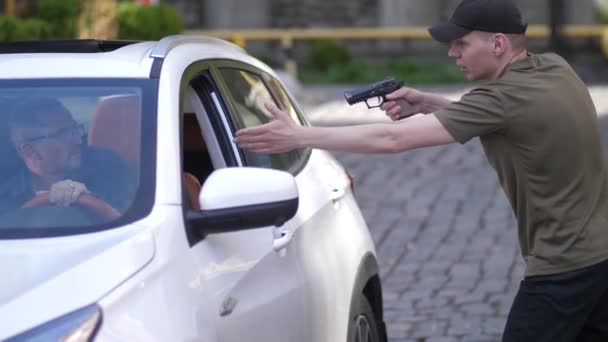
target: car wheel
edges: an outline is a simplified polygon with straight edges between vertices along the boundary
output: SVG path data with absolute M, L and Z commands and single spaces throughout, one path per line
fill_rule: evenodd
M 349 322 L 349 329 L 351 338 L 349 342 L 380 342 L 377 323 L 374 314 L 373 310 L 368 300 L 363 294 L 359 294 L 357 303 L 357 307 L 352 316 Z

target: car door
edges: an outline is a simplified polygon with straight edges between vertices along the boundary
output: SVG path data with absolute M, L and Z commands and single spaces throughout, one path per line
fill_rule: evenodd
M 295 251 L 301 271 L 297 276 L 308 285 L 308 291 L 301 292 L 307 299 L 307 308 L 311 327 L 311 341 L 336 341 L 345 340 L 349 316 L 351 291 L 361 256 L 357 248 L 363 235 L 354 227 L 362 227 L 360 215 L 355 215 L 355 205 L 350 188 L 350 180 L 340 165 L 326 152 L 304 148 L 287 153 L 259 154 L 241 151 L 245 165 L 285 170 L 294 174 L 300 192 L 298 213 L 293 221 Z M 254 126 L 267 122 L 271 119 L 264 107 L 264 102 L 272 102 L 287 113 L 299 125 L 306 124 L 279 82 L 270 75 L 251 67 L 230 62 L 217 65 L 216 73 L 222 78 L 224 90 L 232 101 L 231 113 L 238 128 Z
M 298 261 L 297 245 L 293 243 L 294 223 L 290 221 L 280 227 L 266 227 L 236 232 L 206 235 L 203 239 L 192 238 L 191 254 L 200 268 L 205 271 L 208 288 L 216 292 L 218 315 L 215 324 L 218 341 L 310 341 L 310 313 L 308 301 L 308 286 Z M 189 82 L 186 100 L 197 118 L 205 144 L 215 168 L 227 166 L 245 166 L 243 152 L 231 141 L 237 125 L 230 112 L 235 104 L 228 93 L 218 89 L 218 75 L 203 69 Z M 290 162 L 291 155 L 280 160 Z

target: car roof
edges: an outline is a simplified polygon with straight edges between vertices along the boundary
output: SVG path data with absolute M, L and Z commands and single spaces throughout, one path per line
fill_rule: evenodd
M 265 70 L 269 68 L 247 54 L 245 50 L 227 41 L 212 37 L 188 35 L 177 35 L 166 37 L 158 41 L 119 41 L 85 40 L 14 42 L 0 43 L 0 79 L 53 78 L 93 78 L 100 77 L 116 78 L 146 78 L 151 76 L 151 71 L 154 60 L 163 60 L 167 58 L 192 58 L 192 56 L 179 56 L 180 51 L 191 53 L 195 51 L 197 60 L 206 59 L 229 59 L 251 63 Z

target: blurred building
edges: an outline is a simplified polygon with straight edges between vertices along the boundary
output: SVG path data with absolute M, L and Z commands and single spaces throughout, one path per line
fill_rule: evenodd
M 178 9 L 184 16 L 187 28 L 192 29 L 245 29 L 268 28 L 328 28 L 351 27 L 390 27 L 427 26 L 447 19 L 460 0 L 245 0 L 162 0 Z M 565 24 L 594 24 L 596 19 L 594 12 L 594 0 L 517 0 L 527 22 L 531 24 L 550 24 L 550 4 L 562 3 L 563 20 Z M 405 51 L 410 55 L 427 55 L 431 52 L 435 52 L 439 55 L 445 55 L 443 47 L 429 40 L 415 41 L 371 41 L 344 42 L 355 55 L 386 57 L 401 54 Z M 249 42 L 246 47 L 250 52 L 266 55 L 273 59 L 280 54 L 277 41 L 273 42 Z M 298 42 L 292 52 L 298 60 L 305 55 L 307 50 L 307 42 Z M 548 46 L 548 40 L 534 42 L 542 46 Z
M 333 27 L 383 27 L 426 26 L 441 20 L 445 20 L 460 0 L 131 0 L 143 4 L 167 3 L 175 7 L 183 14 L 188 28 L 199 29 L 281 28 L 287 27 L 302 28 Z M 549 4 L 555 2 L 564 2 L 565 23 L 576 24 L 594 24 L 594 1 L 608 3 L 608 0 L 515 0 L 520 5 L 528 22 L 532 24 L 547 24 L 549 16 Z M 40 2 L 37 0 L 5 0 L 0 7 L 5 13 L 7 5 L 11 4 L 18 11 Z
M 294 0 L 163 0 L 179 9 L 184 14 L 188 28 L 227 29 L 245 28 L 292 27 L 304 28 L 317 27 L 382 27 L 405 26 L 425 26 L 446 19 L 460 0 Z M 594 20 L 593 0 L 564 0 L 565 22 L 573 24 L 593 24 Z M 527 20 L 532 24 L 547 24 L 549 19 L 549 0 L 517 0 Z
M 391 27 L 425 27 L 437 22 L 447 20 L 450 14 L 461 0 L 132 0 L 144 4 L 166 3 L 171 5 L 181 12 L 188 29 L 209 29 L 213 30 L 228 29 L 292 28 Z M 560 10 L 564 24 L 594 24 L 596 20 L 594 2 L 604 1 L 608 0 L 516 0 L 520 6 L 526 20 L 531 24 L 549 24 L 551 16 L 550 5 L 560 3 L 564 5 Z M 370 57 L 389 57 L 407 52 L 408 55 L 427 55 L 431 52 L 435 52 L 439 55 L 445 55 L 445 47 L 429 40 L 377 40 L 371 39 L 367 41 L 344 41 L 352 54 Z M 259 41 L 247 43 L 247 50 L 255 54 L 265 56 L 272 60 L 286 59 L 278 41 Z M 308 50 L 307 41 L 297 41 L 291 52 L 296 59 L 304 58 Z M 13 0 L 16 12 L 20 13 L 39 0 Z M 575 48 L 590 46 L 597 51 L 597 40 L 579 40 L 572 43 Z M 541 46 L 548 46 L 549 40 L 533 42 Z M 4 1 L 5 7 L 10 1 Z

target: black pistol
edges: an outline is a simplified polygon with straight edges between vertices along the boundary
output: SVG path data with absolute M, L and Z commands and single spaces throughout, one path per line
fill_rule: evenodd
M 352 105 L 364 101 L 369 109 L 380 107 L 384 102 L 386 100 L 385 95 L 390 93 L 398 89 L 405 84 L 401 81 L 396 81 L 391 76 L 383 81 L 377 82 L 358 88 L 347 91 L 344 94 L 346 100 L 349 105 Z

